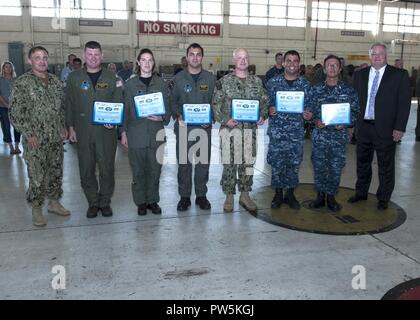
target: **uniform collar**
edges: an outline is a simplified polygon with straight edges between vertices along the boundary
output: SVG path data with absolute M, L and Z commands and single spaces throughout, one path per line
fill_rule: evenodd
M 281 78 L 282 78 L 284 82 L 293 81 L 295 81 L 295 83 L 299 83 L 300 84 L 302 82 L 303 76 L 299 76 L 294 80 L 287 80 L 284 75 L 283 73 L 281 76 Z
M 185 72 L 192 81 L 193 79 L 193 75 L 190 73 L 189 73 L 187 69 L 182 71 Z M 201 79 L 205 70 L 203 69 L 201 69 L 200 74 L 199 72 L 198 76 L 199 74 L 198 79 Z
M 149 85 L 153 83 L 154 83 L 156 77 L 156 73 L 154 72 L 153 72 L 150 78 L 151 78 Z M 140 77 L 141 77 L 138 73 L 136 77 L 138 81 L 142 83 L 140 79 Z
M 102 75 L 105 69 L 102 67 L 101 68 L 101 69 L 96 73 L 101 72 L 101 76 Z M 87 69 L 85 68 L 82 69 L 86 75 L 88 74 Z
M 323 86 L 327 88 L 327 87 L 330 88 L 341 88 L 344 83 L 342 80 L 338 80 L 337 84 L 335 86 L 331 86 L 327 84 L 327 83 L 326 79 L 323 83 Z
M 32 70 L 31 71 L 30 69 L 29 74 L 32 76 L 36 79 L 45 83 L 45 81 L 37 76 L 37 75 L 34 74 Z M 50 83 L 52 78 L 51 74 L 48 71 L 47 73 L 47 82 Z

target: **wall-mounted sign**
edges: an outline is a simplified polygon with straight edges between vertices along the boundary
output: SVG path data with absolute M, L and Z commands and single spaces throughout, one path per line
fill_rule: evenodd
M 139 32 L 143 34 L 166 34 L 171 35 L 176 34 L 192 36 L 220 36 L 221 32 L 221 24 L 190 23 L 167 22 L 159 21 L 139 21 Z
M 113 21 L 111 20 L 87 20 L 79 19 L 79 26 L 89 26 L 108 27 L 112 27 L 113 25 Z
M 345 30 L 341 30 L 341 35 L 344 36 L 354 36 L 363 37 L 365 36 L 365 32 L 363 31 L 357 31 Z
M 349 60 L 369 60 L 369 56 L 367 55 L 348 55 L 347 58 Z

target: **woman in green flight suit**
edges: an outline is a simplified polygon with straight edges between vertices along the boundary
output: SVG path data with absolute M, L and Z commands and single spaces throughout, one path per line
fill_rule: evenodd
M 133 175 L 132 192 L 134 201 L 137 206 L 139 215 L 146 215 L 149 208 L 154 214 L 162 214 L 158 203 L 160 199 L 159 194 L 159 182 L 163 157 L 163 148 L 158 148 L 165 142 L 164 127 L 170 120 L 170 112 L 168 98 L 168 87 L 161 77 L 154 73 L 155 63 L 152 51 L 146 48 L 141 50 L 137 58 L 136 76 L 130 78 L 124 85 L 125 116 L 121 138 L 121 144 L 128 148 L 129 159 Z

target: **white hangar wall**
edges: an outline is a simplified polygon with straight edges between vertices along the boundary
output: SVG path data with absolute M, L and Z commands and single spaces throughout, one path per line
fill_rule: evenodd
M 0 16 L 0 60 L 8 59 L 8 42 L 24 42 L 26 52 L 32 44 L 44 45 L 50 52 L 52 63 L 63 63 L 70 52 L 81 57 L 83 44 L 90 40 L 100 41 L 104 49 L 104 58 L 106 62 L 120 62 L 126 59 L 133 60 L 140 48 L 148 47 L 154 51 L 158 65 L 178 64 L 189 43 L 198 42 L 204 47 L 205 53 L 204 67 L 208 69 L 210 62 L 215 70 L 226 70 L 231 63 L 232 51 L 239 46 L 249 49 L 252 64 L 256 64 L 257 74 L 263 74 L 274 63 L 274 54 L 278 51 L 284 52 L 289 49 L 295 49 L 301 53 L 302 63 L 311 64 L 320 63 L 327 54 L 334 53 L 343 57 L 366 55 L 370 44 L 376 41 L 384 41 L 389 47 L 389 63 L 400 57 L 402 46 L 398 44 L 392 53 L 390 44 L 393 39 L 401 39 L 404 34 L 384 32 L 380 30 L 375 34 L 366 30 L 364 36 L 341 36 L 341 30 L 329 29 L 318 29 L 316 48 L 316 58 L 313 58 L 315 47 L 315 29 L 310 26 L 312 0 L 307 0 L 307 17 L 306 28 L 242 25 L 229 24 L 229 0 L 224 0 L 223 22 L 220 37 L 201 36 L 191 37 L 179 35 L 161 35 L 139 34 L 136 18 L 136 0 L 127 0 L 128 20 L 112 20 L 113 27 L 79 26 L 79 19 L 65 19 L 62 28 L 57 28 L 57 21 L 50 18 L 34 17 L 30 15 L 29 0 L 22 0 L 23 9 L 21 17 Z M 420 64 L 420 45 L 413 43 L 404 45 L 404 54 L 405 68 L 410 71 L 412 67 L 417 68 Z M 379 3 L 375 0 L 364 1 L 356 0 L 341 0 L 341 2 L 379 5 L 380 13 L 380 27 L 383 21 L 383 2 Z M 420 35 L 407 33 L 403 36 L 407 40 L 420 40 Z M 348 64 L 358 65 L 366 61 L 346 59 Z

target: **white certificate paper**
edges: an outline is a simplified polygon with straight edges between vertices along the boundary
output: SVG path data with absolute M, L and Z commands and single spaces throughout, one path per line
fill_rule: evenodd
M 183 104 L 183 119 L 184 123 L 192 125 L 203 125 L 210 124 L 211 122 L 211 108 L 210 104 Z
M 321 104 L 321 121 L 326 125 L 350 125 L 351 121 L 350 104 L 348 103 L 335 103 L 331 104 Z
M 154 115 L 161 115 L 165 114 L 165 107 L 162 92 L 158 92 L 156 93 L 152 93 L 148 94 L 138 95 L 134 97 L 134 101 L 136 112 L 137 118 L 143 118 L 148 117 Z
M 105 102 L 95 101 L 93 108 L 93 123 L 101 125 L 107 124 L 112 125 L 121 125 L 123 121 L 124 111 L 124 103 L 117 103 Z
M 304 91 L 276 91 L 276 111 L 280 112 L 291 113 L 304 113 Z
M 257 122 L 260 117 L 260 111 L 259 100 L 234 99 L 232 99 L 231 107 L 232 111 L 232 119 L 237 121 L 244 122 Z

